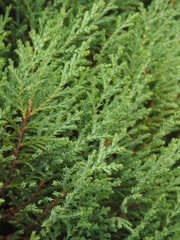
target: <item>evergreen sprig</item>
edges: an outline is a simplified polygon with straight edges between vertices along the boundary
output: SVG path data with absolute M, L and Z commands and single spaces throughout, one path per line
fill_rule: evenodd
M 28 0 L 0 3 L 1 12 L 0 25 L 0 139 L 0 172 L 0 235 L 17 239 L 27 238 L 32 240 L 45 239 L 83 240 L 87 239 L 139 239 L 152 240 L 177 239 L 179 235 L 180 223 L 179 201 L 180 191 L 179 165 L 180 153 L 179 127 L 180 123 L 179 98 L 179 35 L 180 31 L 179 2 L 166 0 L 138 1 L 86 1 L 82 0 L 70 1 L 58 0 L 50 1 L 40 0 L 32 1 Z

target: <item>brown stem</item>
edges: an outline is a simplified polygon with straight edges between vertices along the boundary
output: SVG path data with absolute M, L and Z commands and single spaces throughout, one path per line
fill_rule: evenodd
M 52 203 L 45 209 L 41 215 L 37 220 L 37 222 L 41 222 L 39 221 L 46 216 L 51 208 L 56 204 L 58 200 L 62 198 L 62 197 L 60 194 L 58 197 L 54 199 Z M 63 194 L 66 194 L 67 192 L 67 190 L 63 190 Z
M 176 0 L 172 0 L 170 3 L 170 7 L 174 7 L 172 6 L 175 4 Z
M 63 197 L 59 195 L 56 199 L 54 199 L 52 203 L 46 208 L 40 216 L 40 217 L 36 219 L 36 223 L 37 221 L 39 223 L 41 219 L 43 219 L 48 213 L 51 208 L 56 204 L 58 200 L 62 198 Z M 28 231 L 31 231 L 33 227 L 35 224 L 31 224 L 27 226 L 26 227 L 25 229 Z M 67 190 L 63 190 L 63 192 L 61 193 L 65 194 L 69 191 Z
M 41 181 L 40 182 L 37 189 L 34 193 L 30 200 L 23 204 L 23 205 L 16 209 L 10 209 L 9 212 L 1 216 L 3 217 L 0 218 L 10 218 L 15 217 L 11 215 L 13 214 L 13 215 L 23 209 L 28 205 L 35 199 L 43 185 L 44 185 L 45 181 L 45 179 L 44 179 Z
M 5 131 L 8 124 L 8 122 L 7 120 L 3 127 L 3 128 Z
M 23 116 L 23 122 L 22 127 L 18 134 L 19 135 L 18 138 L 18 142 L 16 148 L 14 150 L 14 157 L 12 163 L 11 170 L 10 168 L 9 176 L 5 182 L 3 186 L 0 190 L 0 195 L 3 195 L 6 191 L 8 188 L 9 183 L 10 183 L 14 176 L 12 175 L 14 175 L 14 171 L 17 164 L 17 159 L 19 151 L 22 145 L 21 146 L 22 140 L 22 138 L 24 134 L 24 132 L 27 128 L 26 127 L 28 119 L 33 115 L 31 114 L 32 108 L 32 100 L 29 100 L 29 102 L 28 111 L 26 116 Z
M 112 141 L 112 139 L 111 141 L 108 137 L 105 141 L 104 146 L 107 147 Z
M 150 70 L 150 68 L 148 68 L 141 74 L 145 74 L 144 75 L 148 73 Z
M 150 105 L 150 108 L 153 108 L 154 104 L 154 101 L 152 101 Z
M 137 208 L 141 206 L 143 203 L 142 202 L 138 204 L 133 203 L 129 203 L 127 206 L 127 209 L 131 207 L 131 209 Z M 120 217 L 123 218 L 125 215 L 125 213 L 121 213 Z

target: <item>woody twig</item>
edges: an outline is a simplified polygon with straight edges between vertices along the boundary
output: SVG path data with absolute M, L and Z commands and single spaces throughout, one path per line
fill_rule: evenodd
M 14 174 L 15 168 L 18 162 L 17 161 L 19 151 L 22 145 L 22 140 L 24 133 L 27 128 L 26 127 L 28 120 L 32 115 L 31 113 L 32 109 L 32 100 L 29 100 L 29 102 L 28 111 L 26 116 L 23 116 L 23 122 L 21 130 L 18 133 L 18 142 L 16 148 L 14 150 L 14 156 L 11 167 L 8 178 L 6 180 L 3 186 L 0 190 L 0 195 L 2 195 L 7 191 L 9 183 L 10 183 L 14 176 Z
M 54 199 L 50 205 L 46 208 L 37 220 L 37 222 L 41 222 L 39 221 L 44 218 L 48 213 L 50 209 L 54 206 L 55 206 L 55 205 L 60 198 L 61 200 L 62 196 L 60 195 L 58 195 L 58 197 Z M 63 193 L 64 196 L 68 191 L 67 190 L 63 190 L 62 194 Z
M 173 7 L 174 3 L 175 5 L 176 0 L 172 0 L 169 5 L 171 6 L 169 7 Z
M 142 202 L 138 204 L 132 203 L 130 203 L 127 205 L 127 209 L 130 208 L 132 209 L 137 208 L 141 206 L 142 206 L 143 203 Z M 121 213 L 120 217 L 123 218 L 125 217 L 125 213 Z
M 44 179 L 41 181 L 40 182 L 37 189 L 34 193 L 30 200 L 25 203 L 18 208 L 16 209 L 9 210 L 9 212 L 1 216 L 3 217 L 0 218 L 4 219 L 2 218 L 7 218 L 11 219 L 16 216 L 11 216 L 23 209 L 27 206 L 35 199 L 38 194 L 40 190 L 43 186 L 45 182 L 45 179 Z

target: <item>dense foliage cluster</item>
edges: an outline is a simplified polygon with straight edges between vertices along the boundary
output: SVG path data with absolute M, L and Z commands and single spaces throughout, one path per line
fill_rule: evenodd
M 173 0 L 155 0 L 151 1 L 131 0 L 56 0 L 52 1 L 38 0 L 0 0 L 0 163 L 0 236 L 4 239 L 28 239 L 35 240 L 42 239 L 85 240 L 132 239 L 153 240 L 177 240 L 180 235 L 180 147 L 179 130 L 180 120 L 179 101 L 180 90 L 179 86 L 180 66 L 180 2 Z

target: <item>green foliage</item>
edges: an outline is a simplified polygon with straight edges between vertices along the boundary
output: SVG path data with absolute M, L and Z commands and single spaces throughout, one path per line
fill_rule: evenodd
M 177 240 L 180 234 L 180 182 L 179 171 L 180 150 L 179 129 L 180 122 L 179 99 L 179 75 L 180 45 L 179 38 L 180 34 L 179 5 L 176 1 L 161 0 L 147 1 L 110 1 L 58 0 L 50 1 L 40 0 L 32 1 L 28 0 L 18 1 L 0 2 L 1 13 L 0 24 L 0 136 L 1 140 L 0 159 L 0 222 L 5 226 L 12 226 L 12 240 L 27 238 L 33 240 L 43 239 L 86 240 L 116 239 Z M 0 228 L 0 235 L 9 235 Z

